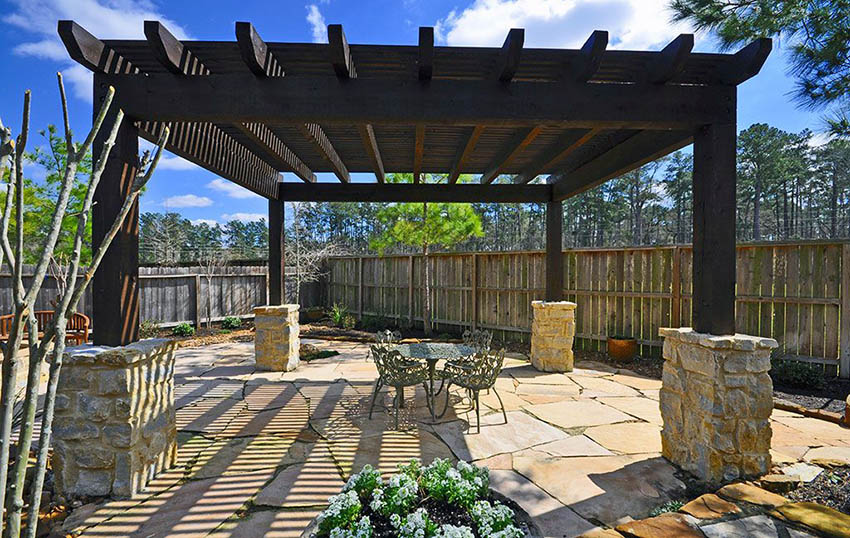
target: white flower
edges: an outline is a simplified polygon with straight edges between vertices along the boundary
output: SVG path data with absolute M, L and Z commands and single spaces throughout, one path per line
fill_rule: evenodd
M 434 538 L 474 538 L 474 535 L 471 529 L 465 526 L 456 527 L 448 524 L 443 524 L 440 528 Z

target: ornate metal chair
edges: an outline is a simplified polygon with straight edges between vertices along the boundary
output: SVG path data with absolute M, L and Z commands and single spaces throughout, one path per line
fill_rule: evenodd
M 445 415 L 449 401 L 449 390 L 452 384 L 465 389 L 469 392 L 473 407 L 476 413 L 477 425 L 477 433 L 480 433 L 480 414 L 479 391 L 491 389 L 496 396 L 501 406 L 505 423 L 507 423 L 506 411 L 502 400 L 495 387 L 495 383 L 502 369 L 504 360 L 505 350 L 503 349 L 497 353 L 493 354 L 486 352 L 477 354 L 469 361 L 459 363 L 453 362 L 448 362 L 444 370 L 447 377 L 448 386 L 446 388 L 446 403 L 440 417 Z
M 462 336 L 464 344 L 475 349 L 478 352 L 485 352 L 489 351 L 492 341 L 493 334 L 489 331 L 474 329 L 466 329 Z
M 392 345 L 397 343 L 401 340 L 402 336 L 400 331 L 391 331 L 388 329 L 381 331 L 377 332 L 374 337 L 377 344 L 384 346 Z
M 379 376 L 374 389 L 369 414 L 371 421 L 374 406 L 381 388 L 385 386 L 393 387 L 395 391 L 394 405 L 395 409 L 395 428 L 398 429 L 399 421 L 399 409 L 402 405 L 404 388 L 421 384 L 425 388 L 427 404 L 433 416 L 434 410 L 430 390 L 428 368 L 425 363 L 405 358 L 396 350 L 380 345 L 371 345 L 371 352 L 377 368 Z

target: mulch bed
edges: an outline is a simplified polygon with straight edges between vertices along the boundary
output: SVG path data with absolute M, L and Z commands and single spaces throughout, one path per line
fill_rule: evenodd
M 845 409 L 845 401 L 850 392 L 850 381 L 833 378 L 826 378 L 821 388 L 815 389 L 774 386 L 774 397 L 808 408 L 843 413 Z
M 823 472 L 813 481 L 800 487 L 785 496 L 791 500 L 813 502 L 831 507 L 846 514 L 850 515 L 850 467 L 844 467 L 833 469 L 828 469 Z

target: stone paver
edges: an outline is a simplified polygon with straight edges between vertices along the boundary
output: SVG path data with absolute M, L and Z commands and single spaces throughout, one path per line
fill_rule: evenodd
M 691 515 L 699 519 L 714 519 L 726 516 L 732 514 L 737 514 L 742 511 L 737 505 L 721 498 L 715 494 L 709 493 L 701 496 L 689 502 L 682 507 L 680 511 Z
M 653 424 L 643 423 L 621 423 L 590 427 L 583 433 L 588 437 L 608 450 L 624 454 L 661 453 L 660 427 Z
M 634 418 L 620 411 L 596 401 L 562 401 L 551 403 L 530 406 L 526 409 L 541 420 L 565 429 L 632 421 Z
M 469 432 L 469 425 L 462 421 L 457 421 L 441 424 L 434 427 L 435 431 L 452 450 L 458 458 L 472 460 L 491 457 L 497 454 L 515 452 L 537 445 L 569 437 L 564 432 L 522 412 L 508 412 L 508 423 L 504 425 L 502 413 L 492 413 L 482 417 L 481 433 Z
M 830 446 L 828 447 L 820 447 L 809 450 L 805 455 L 805 461 L 828 466 L 843 466 L 850 465 L 850 447 L 836 447 Z
M 684 514 L 665 514 L 659 516 L 638 521 L 634 521 L 618 525 L 615 529 L 627 536 L 637 538 L 659 538 L 663 537 L 680 538 L 699 538 L 703 536 L 697 527 L 695 518 Z
M 844 514 L 828 507 L 808 502 L 786 504 L 777 508 L 771 514 L 791 522 L 802 524 L 827 536 L 843 537 L 850 536 L 850 515 Z
M 700 527 L 701 531 L 709 538 L 776 538 L 778 535 L 777 527 L 774 520 L 764 515 L 757 515 L 750 517 L 734 520 L 706 525 Z
M 67 520 L 65 529 L 89 536 L 132 536 L 297 537 L 353 471 L 368 462 L 386 473 L 394 472 L 397 464 L 417 457 L 429 463 L 434 457 L 471 459 L 490 467 L 493 487 L 522 504 L 548 536 L 617 536 L 613 530 L 600 528 L 647 516 L 652 509 L 684 494 L 684 486 L 674 475 L 674 467 L 652 453 L 658 451 L 660 417 L 657 382 L 629 371 L 581 360 L 571 374 L 536 372 L 525 360 L 510 359 L 496 385 L 508 409 L 508 425 L 504 424 L 495 396 L 482 394 L 482 433 L 475 434 L 475 418 L 466 401 L 454 396 L 446 418 L 433 425 L 421 389 L 406 391 L 406 407 L 400 412 L 401 431 L 393 431 L 390 392 L 384 390 L 371 420 L 367 419 L 375 372 L 365 344 L 310 340 L 317 348 L 339 350 L 339 356 L 303 363 L 292 373 L 255 371 L 252 343 L 221 344 L 177 351 L 174 395 L 178 429 L 178 466 L 156 478 L 144 493 L 131 500 L 103 502 L 76 509 Z M 850 429 L 787 412 L 773 411 L 773 462 L 786 466 L 803 461 L 838 462 L 850 456 Z M 705 495 L 682 510 L 700 518 L 705 532 L 709 515 L 731 510 L 729 499 L 759 504 L 764 512 L 786 502 L 784 498 L 739 485 L 721 496 Z M 746 523 L 716 529 L 724 535 L 757 527 L 761 521 L 748 516 Z M 807 538 L 811 534 L 787 526 L 790 538 Z M 805 510 L 799 508 L 779 517 L 790 521 Z M 243 510 L 250 499 L 256 501 L 247 512 Z M 770 519 L 778 529 L 787 524 Z
M 734 501 L 743 501 L 752 504 L 768 507 L 775 507 L 780 506 L 788 502 L 784 497 L 761 489 L 745 483 L 735 483 L 724 486 L 717 493 L 722 497 Z

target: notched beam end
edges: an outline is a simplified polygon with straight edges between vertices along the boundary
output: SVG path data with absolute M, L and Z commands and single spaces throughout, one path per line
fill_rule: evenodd
M 524 40 L 524 29 L 518 28 L 512 28 L 509 32 L 502 47 L 500 64 L 496 78 L 501 82 L 510 82 L 518 69 L 521 57 Z
M 238 46 L 243 60 L 252 73 L 261 77 L 269 76 L 269 55 L 267 46 L 250 22 L 236 22 L 235 27 L 235 32 Z
M 719 77 L 722 82 L 726 84 L 737 85 L 753 77 L 760 72 L 772 49 L 772 39 L 768 38 L 761 38 L 749 44 L 736 53 L 730 63 L 725 66 L 720 72 Z
M 329 24 L 327 28 L 329 50 L 331 62 L 335 72 L 338 77 L 343 79 L 356 78 L 356 73 L 352 60 L 348 43 L 341 24 Z
M 102 71 L 100 66 L 105 47 L 102 41 L 94 36 L 73 20 L 60 20 L 57 24 L 57 31 L 71 59 L 82 65 L 92 71 Z
M 586 82 L 592 78 L 598 70 L 603 54 L 607 47 L 609 35 L 607 31 L 599 30 L 595 30 L 581 48 L 570 68 L 569 77 L 578 82 Z
M 694 45 L 694 38 L 693 34 L 681 34 L 664 48 L 661 52 L 657 60 L 648 70 L 648 82 L 655 84 L 664 84 L 682 72 L 686 62 L 689 57 Z
M 144 23 L 144 33 L 148 43 L 158 61 L 167 69 L 173 73 L 178 74 L 185 74 L 182 67 L 184 48 L 182 43 L 158 21 L 145 20 Z
M 434 36 L 434 27 L 419 27 L 418 71 L 418 78 L 423 81 L 431 79 L 433 74 Z

